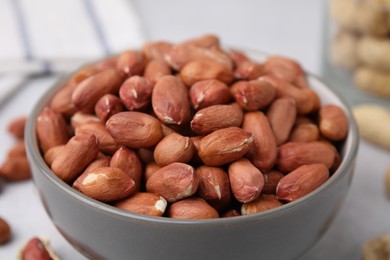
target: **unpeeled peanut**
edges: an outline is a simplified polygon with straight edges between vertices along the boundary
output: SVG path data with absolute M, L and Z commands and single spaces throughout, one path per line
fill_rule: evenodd
M 231 100 L 232 96 L 231 95 L 230 90 L 226 84 L 218 80 L 214 79 L 199 81 L 192 85 L 189 92 L 192 105 L 195 109 L 201 109 L 213 105 L 223 104 L 227 104 Z
M 156 83 L 153 89 L 152 98 L 152 103 L 153 109 L 158 118 L 163 122 L 167 124 L 181 125 L 186 123 L 190 118 L 190 104 L 188 94 L 188 90 L 177 77 L 169 75 L 160 78 Z
M 219 166 L 236 160 L 240 158 L 249 151 L 253 142 L 254 138 L 253 134 L 240 128 L 236 127 L 230 127 L 226 128 L 217 130 L 202 138 L 200 141 L 198 152 L 200 158 L 206 165 L 211 166 Z
M 165 166 L 171 163 L 176 162 L 188 163 L 193 156 L 195 148 L 193 143 L 191 139 L 176 133 L 171 133 L 162 139 L 157 145 L 154 150 L 154 159 L 159 166 Z
M 162 216 L 164 213 L 167 206 L 167 201 L 162 197 L 153 193 L 143 192 L 139 192 L 125 199 L 119 201 L 113 204 L 115 207 L 131 212 L 153 216 Z
M 276 140 L 273 133 L 272 129 L 266 116 L 261 112 L 247 112 L 244 117 L 243 126 L 242 124 L 243 129 L 253 134 L 253 145 L 251 146 L 247 155 L 253 164 L 262 171 L 266 172 L 271 169 L 274 165 L 276 161 L 277 155 L 277 147 Z
M 193 117 L 191 124 L 191 129 L 196 133 L 201 135 L 205 135 L 210 133 L 216 130 L 225 128 L 230 127 L 238 127 L 242 124 L 243 118 L 243 113 L 240 107 L 235 103 L 229 105 L 215 105 L 204 108 L 199 110 Z
M 264 178 L 262 172 L 253 165 L 249 160 L 245 159 L 240 159 L 230 164 L 228 170 L 229 178 L 233 195 L 239 202 L 246 203 L 252 201 L 258 197 L 262 191 L 264 184 Z
M 175 162 L 161 168 L 155 172 L 151 175 L 146 183 L 146 191 L 158 194 L 163 197 L 169 202 L 171 203 L 190 196 L 196 192 L 198 185 L 199 181 L 197 176 L 193 167 L 187 164 Z
M 67 126 L 64 118 L 61 113 L 55 112 L 53 109 L 45 107 L 37 119 L 37 123 L 36 128 L 38 139 L 41 147 L 44 152 L 53 147 L 59 145 L 65 144 L 69 139 L 67 130 Z
M 66 182 L 69 182 L 75 179 L 87 166 L 91 162 L 96 158 L 99 150 L 99 144 L 98 140 L 94 135 L 86 134 L 81 134 L 71 138 L 62 150 L 58 154 L 52 163 L 51 168 L 54 173 L 61 179 Z
M 135 183 L 128 174 L 125 173 L 122 169 L 114 167 L 98 167 L 96 168 L 84 173 L 77 178 L 73 185 L 73 187 L 81 192 L 94 199 L 101 201 L 108 202 L 121 199 L 135 193 Z
M 171 205 L 168 210 L 168 216 L 172 218 L 187 219 L 201 219 L 218 218 L 219 216 L 218 212 L 212 207 L 204 200 L 200 198 L 189 198 L 176 202 Z
M 9 241 L 9 240 L 11 236 L 11 229 L 8 223 L 2 218 L 0 218 L 0 245 L 4 244 Z
M 306 195 L 314 190 L 323 184 L 329 177 L 329 172 L 327 167 L 323 164 L 308 164 L 300 166 L 293 171 L 289 173 L 279 181 L 276 191 L 277 198 L 281 200 L 288 201 L 293 201 L 298 199 Z
M 218 167 L 214 167 L 202 165 L 195 170 L 195 172 L 198 176 L 199 182 L 197 193 L 198 196 L 204 199 L 211 205 L 216 209 L 220 210 L 227 206 L 230 201 L 231 196 L 230 187 L 230 183 L 228 175 L 222 168 Z
M 148 148 L 155 145 L 163 138 L 163 134 L 162 129 L 160 122 L 156 118 L 151 116 L 144 113 L 136 112 L 122 112 L 114 115 L 110 117 L 106 124 L 106 128 L 113 138 L 116 143 L 120 144 L 125 145 L 131 148 Z M 127 134 L 131 132 L 131 135 Z

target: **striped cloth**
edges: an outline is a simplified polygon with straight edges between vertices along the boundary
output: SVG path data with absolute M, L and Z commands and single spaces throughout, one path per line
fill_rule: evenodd
M 127 49 L 139 47 L 144 42 L 144 37 L 136 10 L 130 0 L 0 0 L 0 103 L 9 92 L 7 88 L 13 90 L 12 84 L 2 84 L 1 82 L 18 82 L 25 77 L 33 75 L 71 71 L 88 61 L 95 60 L 101 57 Z

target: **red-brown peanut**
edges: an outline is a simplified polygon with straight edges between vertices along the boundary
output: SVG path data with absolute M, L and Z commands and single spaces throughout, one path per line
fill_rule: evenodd
M 322 185 L 341 163 L 342 155 L 338 149 L 342 147 L 348 131 L 348 121 L 343 109 L 331 104 L 321 107 L 321 98 L 309 85 L 302 67 L 295 61 L 285 57 L 273 56 L 263 61 L 253 60 L 244 53 L 236 50 L 224 51 L 216 35 L 208 34 L 176 44 L 160 41 L 146 43 L 141 50 L 128 50 L 81 69 L 64 81 L 63 88 L 54 95 L 49 106 L 42 111 L 37 123 L 37 133 L 42 155 L 54 173 L 66 182 L 90 197 L 110 204 L 122 210 L 145 215 L 190 219 L 233 217 L 257 213 L 278 207 L 305 195 Z M 24 148 L 19 142 L 8 157 L 22 157 L 28 166 Z M 17 135 L 19 139 L 22 132 L 19 128 Z M 4 175 L 4 169 L 0 169 L 0 175 Z
M 229 178 L 233 195 L 240 202 L 244 203 L 249 202 L 257 198 L 260 194 L 263 188 L 264 184 L 264 178 L 260 170 L 255 167 L 249 160 L 245 159 L 240 159 L 230 164 L 228 170 Z

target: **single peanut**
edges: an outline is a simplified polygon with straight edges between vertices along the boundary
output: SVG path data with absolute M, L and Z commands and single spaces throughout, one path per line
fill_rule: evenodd
M 152 82 L 145 78 L 140 76 L 132 76 L 125 81 L 122 85 L 119 90 L 119 95 L 121 100 L 128 110 L 132 111 L 135 110 L 140 110 L 148 106 L 151 101 L 152 92 L 153 88 Z
M 249 151 L 247 155 L 253 164 L 262 171 L 266 172 L 271 169 L 274 165 L 276 161 L 277 155 L 277 146 L 275 138 L 267 117 L 261 112 L 249 112 L 244 115 L 244 119 L 242 127 L 245 130 L 253 134 L 253 146 L 251 146 Z
M 120 147 L 113 155 L 110 161 L 109 166 L 112 167 L 116 167 L 122 169 L 125 173 L 131 177 L 135 184 L 135 191 L 139 191 L 141 187 L 142 175 L 142 167 L 141 162 L 136 152 L 128 148 L 124 147 Z
M 306 195 L 314 190 L 320 186 L 329 178 L 329 174 L 328 167 L 323 164 L 306 164 L 308 165 L 303 165 L 297 168 L 293 171 L 289 173 L 279 181 L 276 191 L 277 199 L 290 202 L 298 199 Z
M 49 250 L 48 245 L 44 243 L 40 238 L 35 237 L 31 239 L 30 239 L 24 247 L 21 252 L 20 259 L 27 260 L 45 260 L 60 259 L 49 252 L 52 250 Z
M 301 166 L 307 164 L 316 164 L 320 163 L 325 165 L 329 169 L 333 164 L 335 160 L 335 148 L 331 145 L 324 142 L 316 141 L 314 142 L 301 143 L 295 142 L 290 142 L 286 143 L 279 147 L 278 152 L 278 158 L 276 163 L 279 170 L 285 173 L 292 171 Z
M 279 201 L 275 195 L 271 194 L 265 194 L 261 195 L 256 199 L 252 201 L 243 204 L 241 208 L 241 215 L 248 215 L 266 211 L 275 208 L 279 207 L 283 205 L 283 203 Z
M 186 64 L 180 72 L 180 76 L 183 82 L 188 86 L 190 86 L 199 81 L 210 79 L 216 79 L 221 81 L 227 84 L 231 83 L 233 79 L 233 72 L 228 68 L 222 64 L 214 61 L 208 60 L 196 60 Z
M 199 180 L 199 184 L 197 192 L 198 196 L 204 199 L 212 206 L 218 210 L 221 210 L 227 206 L 230 202 L 231 195 L 230 188 L 230 183 L 228 175 L 222 168 L 217 167 L 213 167 L 202 165 L 195 170 L 195 172 L 198 176 Z
M 150 81 L 153 86 L 161 77 L 162 77 L 166 75 L 171 75 L 172 73 L 170 68 L 167 63 L 161 60 L 151 60 L 146 66 L 143 76 L 148 80 Z
M 121 85 L 124 79 L 124 77 L 122 73 L 114 69 L 107 69 L 91 76 L 82 81 L 77 85 L 72 94 L 72 102 L 77 109 L 83 112 L 88 113 L 93 112 L 96 104 L 99 99 L 106 94 L 115 94 L 118 92 Z
M 22 116 L 12 120 L 8 125 L 7 128 L 8 132 L 18 139 L 23 139 L 24 135 L 24 131 L 26 122 L 26 116 Z
M 167 201 L 162 197 L 158 195 L 152 193 L 146 192 L 139 192 L 125 199 L 119 201 L 113 204 L 115 207 L 131 212 L 153 216 L 162 216 L 166 209 L 167 205 Z
M 276 96 L 276 91 L 274 87 L 266 81 L 253 80 L 251 81 L 240 81 L 232 85 L 231 91 L 236 101 L 240 106 L 242 108 L 247 111 L 256 111 L 264 108 L 272 102 Z
M 88 172 L 84 173 L 77 178 L 73 185 L 73 187 L 88 196 L 99 201 L 108 202 L 116 200 L 122 199 L 136 192 L 135 188 L 135 184 L 131 177 L 120 168 L 112 167 L 98 167 Z
M 201 109 L 213 105 L 223 104 L 227 104 L 232 98 L 232 96 L 228 87 L 225 83 L 215 79 L 210 79 L 208 80 L 199 81 L 192 85 L 189 93 L 191 102 L 194 109 Z
M 196 133 L 201 135 L 205 135 L 210 133 L 216 130 L 229 127 L 238 127 L 242 124 L 243 118 L 243 113 L 240 107 L 235 103 L 229 105 L 215 105 L 204 108 L 197 111 L 193 118 L 191 122 L 191 129 Z
M 160 41 L 155 41 L 157 42 L 153 42 L 145 43 L 143 47 L 143 52 L 146 58 L 150 60 L 158 60 L 166 62 L 165 61 L 165 57 L 172 47 L 172 44 L 168 42 Z
M 7 181 L 20 181 L 27 180 L 31 178 L 31 173 L 29 163 L 27 157 L 22 155 L 11 157 L 6 158 L 6 159 L 3 164 L 0 168 L 0 177 L 4 177 Z
M 142 52 L 130 50 L 128 51 L 122 52 L 119 56 L 117 60 L 116 67 L 118 70 L 122 71 L 128 75 L 129 76 L 140 75 L 143 71 L 145 67 L 146 63 L 146 59 L 143 54 Z
M 62 180 L 69 183 L 78 177 L 90 162 L 91 162 L 97 157 L 99 150 L 99 144 L 98 139 L 93 135 L 85 134 L 81 134 L 71 138 L 62 150 L 58 154 L 52 163 L 51 168 L 54 173 Z
M 116 143 L 120 144 L 125 145 L 131 148 L 147 148 L 151 147 L 155 145 L 163 138 L 163 134 L 160 122 L 156 118 L 144 113 L 136 112 L 120 112 L 110 117 L 106 124 L 106 128 L 113 138 Z
M 235 79 L 236 78 L 242 80 L 254 80 L 263 75 L 264 74 L 263 67 L 261 64 L 251 61 L 244 61 L 240 63 L 239 63 L 234 72 Z
M 291 142 L 310 142 L 315 141 L 319 139 L 319 131 L 318 126 L 312 123 L 304 123 L 296 125 L 293 129 L 289 138 L 290 143 Z
M 335 105 L 330 104 L 321 108 L 319 112 L 319 128 L 322 135 L 329 139 L 333 141 L 339 141 L 344 139 L 347 135 L 349 126 L 348 124 L 348 120 L 345 114 L 339 107 Z
M 275 170 L 270 170 L 269 172 L 263 173 L 264 181 L 264 186 L 262 192 L 262 193 L 269 194 L 275 194 L 277 185 L 280 180 L 280 179 L 284 177 L 284 174 L 279 171 Z
M 189 198 L 176 202 L 171 205 L 168 210 L 168 216 L 172 218 L 187 219 L 203 219 L 218 218 L 219 216 L 217 211 L 212 207 L 204 200 L 200 198 Z
M 249 160 L 245 159 L 240 159 L 230 164 L 228 170 L 229 178 L 233 195 L 240 202 L 245 203 L 251 201 L 255 199 L 259 196 L 262 191 L 264 184 L 264 179 L 263 175 L 260 170 L 255 167 Z
M 240 158 L 249 151 L 253 142 L 254 136 L 249 132 L 237 127 L 230 127 L 228 128 L 220 129 L 213 132 L 206 136 L 201 139 L 198 151 L 199 156 L 204 163 L 209 166 L 220 166 L 236 160 Z
M 4 244 L 10 240 L 11 234 L 11 229 L 9 225 L 4 219 L 0 217 L 0 245 Z
M 70 121 L 71 121 L 71 125 L 73 129 L 73 130 L 82 125 L 87 123 L 94 122 L 101 122 L 100 118 L 99 118 L 96 116 L 91 114 L 87 114 L 82 112 L 75 112 L 77 113 L 73 114 Z
M 107 94 L 103 96 L 97 101 L 97 102 L 95 106 L 95 113 L 98 118 L 103 122 L 107 122 L 108 118 L 115 114 L 123 111 L 124 107 L 121 101 L 117 96 L 111 94 Z
M 190 161 L 193 156 L 195 148 L 193 143 L 191 139 L 176 133 L 172 133 L 163 138 L 156 146 L 154 152 L 154 158 L 157 164 L 161 166 L 164 166 L 174 162 L 178 162 L 187 163 Z
M 294 99 L 285 97 L 286 98 L 279 98 L 274 101 L 270 106 L 267 112 L 267 116 L 275 137 L 278 146 L 286 142 L 288 139 L 296 118 L 297 112 L 295 101 Z
M 175 162 L 161 168 L 155 172 L 151 175 L 146 183 L 146 191 L 149 192 L 155 193 L 165 198 L 169 202 L 171 203 L 176 201 L 190 196 L 194 194 L 197 190 L 199 181 L 197 176 L 193 167 L 187 164 Z
M 159 119 L 163 122 L 167 124 L 182 125 L 186 123 L 190 118 L 190 103 L 188 95 L 188 90 L 177 77 L 169 75 L 160 78 L 155 85 L 153 90 L 152 97 L 152 102 L 153 110 Z
M 53 147 L 59 145 L 65 144 L 69 139 L 67 130 L 67 126 L 65 120 L 61 114 L 57 112 L 50 108 L 46 107 L 42 111 L 37 119 L 36 129 L 37 133 L 38 141 L 39 139 L 40 146 L 44 152 Z

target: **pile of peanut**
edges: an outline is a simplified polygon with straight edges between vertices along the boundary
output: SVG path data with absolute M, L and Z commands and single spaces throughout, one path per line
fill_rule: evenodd
M 390 70 L 390 6 L 388 2 L 384 2 L 380 0 L 331 0 L 331 13 L 332 19 L 338 28 L 332 44 L 333 44 L 331 53 L 333 63 L 342 67 L 354 70 L 354 81 L 359 88 L 366 91 L 371 94 L 390 99 L 390 76 L 389 72 Z
M 192 219 L 226 217 L 251 214 L 274 208 L 298 199 L 322 185 L 337 168 L 341 160 L 337 147 L 346 137 L 348 130 L 348 121 L 342 109 L 332 104 L 321 107 L 319 97 L 308 85 L 304 71 L 298 63 L 288 58 L 276 56 L 269 57 L 264 63 L 256 62 L 239 51 L 222 49 L 218 38 L 211 34 L 177 44 L 162 41 L 145 44 L 142 50 L 129 50 L 85 67 L 71 75 L 40 114 L 37 120 L 37 135 L 44 159 L 55 175 L 85 195 L 127 211 L 155 216 Z

